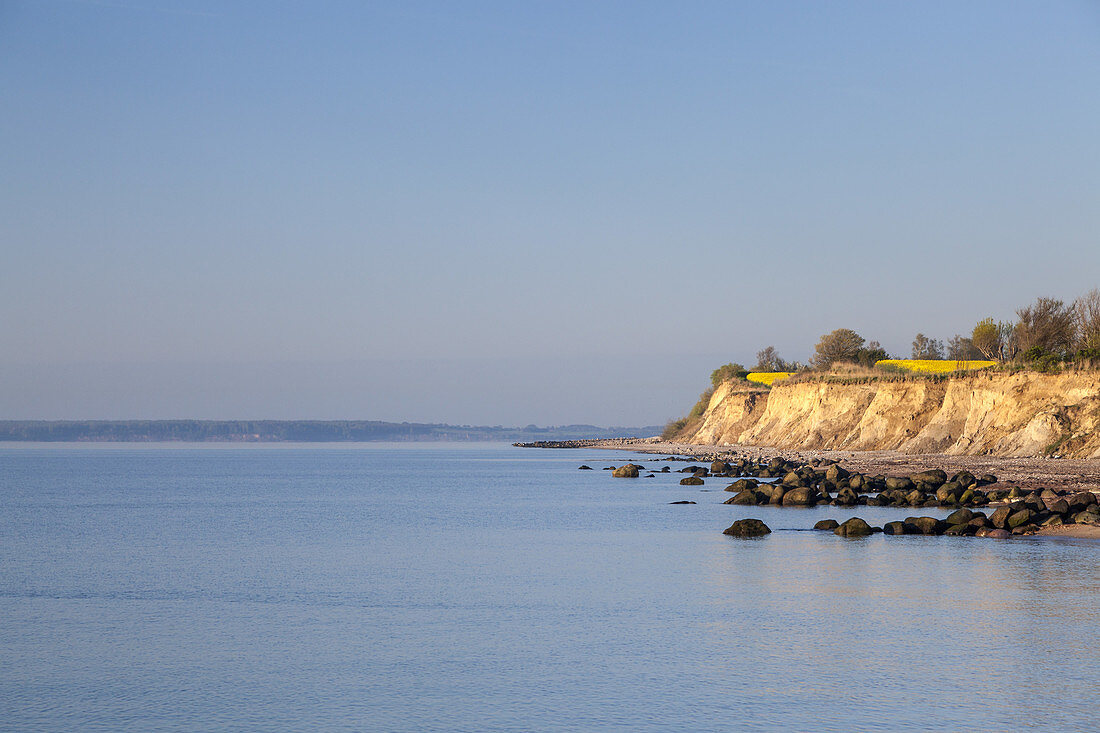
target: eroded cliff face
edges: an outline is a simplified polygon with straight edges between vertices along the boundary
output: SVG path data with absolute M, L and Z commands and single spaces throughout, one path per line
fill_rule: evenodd
M 857 384 L 814 381 L 777 384 L 768 392 L 725 383 L 716 390 L 691 442 L 706 444 L 736 443 L 798 449 L 897 450 L 910 453 L 937 453 L 1028 457 L 1053 453 L 1074 458 L 1100 458 L 1100 373 L 1083 372 L 1052 375 L 1032 373 L 971 375 L 938 382 L 922 380 Z

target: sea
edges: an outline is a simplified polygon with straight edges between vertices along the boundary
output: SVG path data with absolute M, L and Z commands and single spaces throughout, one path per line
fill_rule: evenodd
M 613 451 L 525 449 L 496 444 L 6 444 L 0 445 L 0 730 L 9 731 L 701 731 L 1096 730 L 1100 695 L 1100 542 L 1066 539 L 989 539 L 909 536 L 848 539 L 810 529 L 818 519 L 860 516 L 877 525 L 906 514 L 886 507 L 777 508 L 724 505 L 726 479 L 709 479 L 699 488 L 678 485 L 684 463 Z M 760 539 L 739 539 L 722 533 L 735 519 L 761 518 L 774 532 Z M 636 479 L 616 479 L 603 469 L 629 460 L 674 472 Z

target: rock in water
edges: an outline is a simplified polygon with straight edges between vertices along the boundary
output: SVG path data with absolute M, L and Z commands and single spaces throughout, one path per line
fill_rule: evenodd
M 613 470 L 612 473 L 613 477 L 637 478 L 639 475 L 639 466 L 629 463 Z
M 892 521 L 886 523 L 883 527 L 883 533 L 887 535 L 903 535 L 907 533 L 904 522 L 900 521 Z
M 798 487 L 790 490 L 784 493 L 781 499 L 782 504 L 788 506 L 811 506 L 816 503 L 816 492 L 810 488 Z
M 668 503 L 671 505 L 692 505 L 697 503 L 693 501 L 682 500 Z
M 578 470 L 594 470 L 589 466 L 585 465 L 581 465 Z
M 819 520 L 814 526 L 813 529 L 819 531 L 831 531 L 836 529 L 840 524 L 834 519 Z
M 836 535 L 847 537 L 858 537 L 871 535 L 874 531 L 864 520 L 858 517 L 853 517 L 837 527 L 833 530 Z
M 704 485 L 704 479 L 693 476 L 685 478 L 680 481 L 680 485 L 691 486 Z
M 770 529 L 765 523 L 758 519 L 750 519 L 737 520 L 728 528 L 724 530 L 723 534 L 739 537 L 753 537 L 762 536 L 771 533 Z

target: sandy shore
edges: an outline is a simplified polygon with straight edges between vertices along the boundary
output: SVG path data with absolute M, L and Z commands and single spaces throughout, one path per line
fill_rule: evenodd
M 657 442 L 649 438 L 633 441 L 594 441 L 586 447 L 630 451 L 649 454 L 692 456 L 702 460 L 714 456 L 765 459 L 777 456 L 787 459 L 809 461 L 818 458 L 838 460 L 845 468 L 862 473 L 892 475 L 905 475 L 928 469 L 939 468 L 949 473 L 966 470 L 977 475 L 991 473 L 998 477 L 997 486 L 1018 486 L 1025 489 L 1051 488 L 1056 489 L 1100 491 L 1100 459 L 1007 458 L 987 456 L 960 456 L 941 454 L 905 454 L 894 451 L 785 450 L 751 446 L 710 446 L 679 443 Z

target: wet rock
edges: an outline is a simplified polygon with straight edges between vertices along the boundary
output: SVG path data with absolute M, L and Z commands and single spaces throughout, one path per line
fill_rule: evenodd
M 813 530 L 822 531 L 831 531 L 839 527 L 839 522 L 833 519 L 826 519 L 818 521 L 813 527 Z
M 682 505 L 697 504 L 693 501 L 682 500 L 668 503 L 671 505 Z
M 966 508 L 961 508 L 951 513 L 945 520 L 948 525 L 960 525 L 969 523 L 975 516 L 974 512 Z
M 834 483 L 834 484 L 838 484 L 840 480 L 849 478 L 851 474 L 845 469 L 835 464 L 829 467 L 825 472 L 825 479 Z
M 680 485 L 691 486 L 695 486 L 704 485 L 705 481 L 701 478 L 694 476 L 690 476 L 692 477 L 687 477 L 680 480 Z
M 905 523 L 914 526 L 922 535 L 935 535 L 942 534 L 947 527 L 946 523 L 941 520 L 928 516 L 906 518 Z
M 760 484 L 756 480 L 749 478 L 742 478 L 732 483 L 723 490 L 733 492 L 739 492 L 748 489 L 754 489 Z
M 883 525 L 883 533 L 889 535 L 902 535 L 907 534 L 905 523 L 901 521 L 891 521 Z
M 744 505 L 756 505 L 758 501 L 756 494 L 752 489 L 745 489 L 743 490 L 724 502 L 725 504 Z
M 781 501 L 784 506 L 811 506 L 815 504 L 817 499 L 816 491 L 810 488 L 804 487 L 797 487 L 785 492 L 782 497 Z
M 836 535 L 847 537 L 857 537 L 868 536 L 874 533 L 874 529 L 866 523 L 866 521 L 858 517 L 853 517 L 841 524 L 833 530 Z
M 637 478 L 639 475 L 639 469 L 643 467 L 629 463 L 617 468 L 613 469 L 612 474 L 613 477 Z
M 1012 537 L 1011 533 L 1003 529 L 992 529 L 987 532 L 984 536 L 989 538 L 1000 539 L 1007 539 Z
M 770 529 L 765 523 L 758 519 L 750 519 L 737 520 L 728 528 L 722 532 L 724 534 L 739 537 L 754 537 L 761 536 L 771 533 Z
M 842 488 L 837 494 L 835 501 L 836 504 L 844 506 L 852 506 L 857 504 L 859 500 L 859 495 L 850 488 Z
M 581 465 L 578 470 L 594 470 L 589 466 L 585 465 Z
M 923 506 L 929 497 L 923 492 L 915 489 L 907 494 L 906 499 L 907 502 L 910 506 L 915 507 Z
M 729 463 L 719 460 L 715 460 L 710 467 L 710 472 L 713 474 L 723 474 L 731 471 L 731 467 Z

